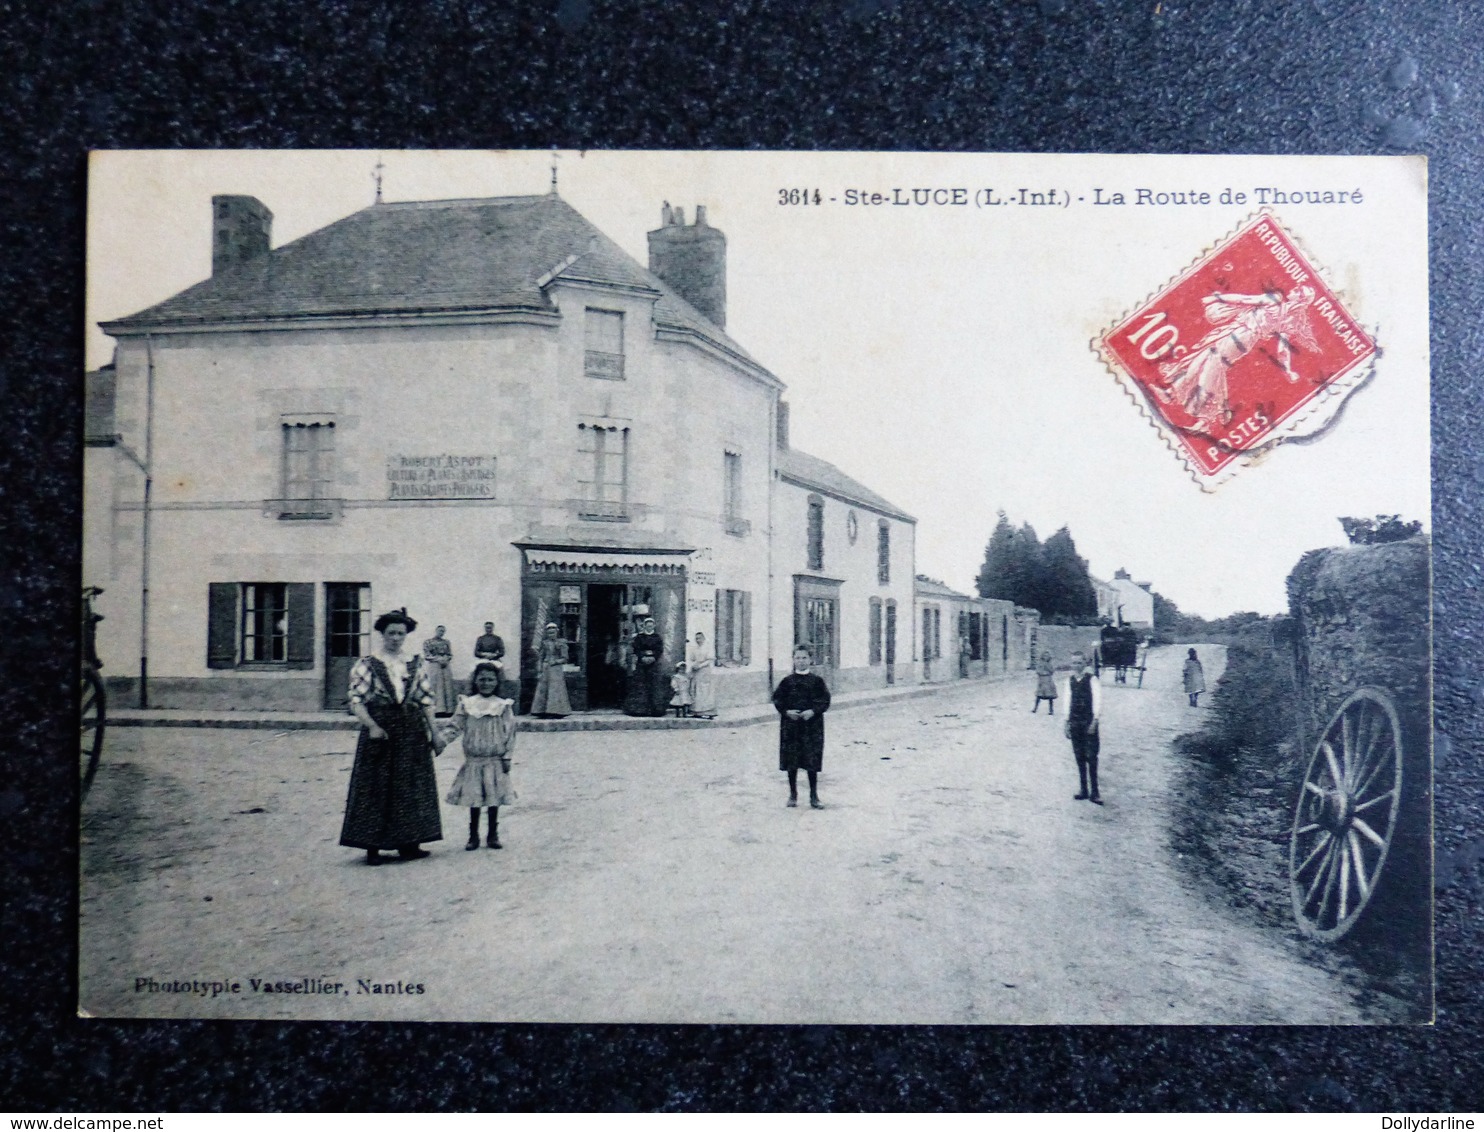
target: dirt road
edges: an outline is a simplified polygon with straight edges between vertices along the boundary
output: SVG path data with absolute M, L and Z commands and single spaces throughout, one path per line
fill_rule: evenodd
M 821 791 L 826 810 L 786 809 L 773 726 L 695 732 L 522 734 L 513 777 L 522 799 L 502 814 L 503 851 L 463 851 L 468 811 L 444 808 L 445 837 L 429 860 L 370 869 L 337 842 L 353 735 L 134 729 L 116 731 L 83 816 L 81 1003 L 95 1015 L 506 1020 L 983 1023 L 1336 1023 L 1365 1021 L 1353 990 L 1333 974 L 1310 965 L 1278 934 L 1215 906 L 1182 879 L 1168 842 L 1173 737 L 1199 722 L 1178 689 L 1180 652 L 1156 649 L 1144 688 L 1105 686 L 1102 808 L 1073 800 L 1077 774 L 1058 719 L 1031 714 L 1028 679 L 952 687 L 937 695 L 832 715 Z M 300 994 L 253 991 L 250 979 L 298 983 Z M 461 759 L 455 746 L 438 761 L 444 790 Z M 240 990 L 150 989 L 197 982 L 238 983 Z M 1213 685 L 1225 658 L 1204 649 L 1207 678 Z M 412 993 L 365 993 L 399 984 Z

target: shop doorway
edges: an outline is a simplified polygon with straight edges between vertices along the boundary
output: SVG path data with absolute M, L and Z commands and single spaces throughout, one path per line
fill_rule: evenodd
M 588 690 L 588 709 L 595 710 L 618 708 L 622 705 L 625 687 L 623 662 L 625 633 L 626 586 L 611 584 L 588 584 L 587 589 L 587 625 L 585 666 Z
M 840 663 L 838 614 L 840 582 L 805 576 L 795 576 L 795 642 L 807 646 L 811 654 L 815 670 L 829 684 L 833 685 L 834 674 Z

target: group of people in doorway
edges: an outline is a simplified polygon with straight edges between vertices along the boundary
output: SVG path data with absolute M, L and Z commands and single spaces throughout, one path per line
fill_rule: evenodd
M 443 801 L 471 812 L 466 851 L 480 849 L 481 809 L 487 816 L 483 846 L 499 850 L 498 811 L 517 799 L 511 783 L 512 757 L 518 732 L 514 700 L 502 696 L 504 646 L 489 623 L 476 648 L 476 661 L 466 694 L 454 693 L 451 710 L 444 712 L 437 688 L 453 686 L 446 673 L 452 655 L 442 626 L 423 644 L 422 655 L 408 654 L 405 641 L 418 624 L 403 608 L 382 614 L 374 623 L 380 644 L 354 664 L 349 681 L 349 708 L 360 724 L 339 844 L 364 851 L 367 865 L 381 865 L 383 852 L 395 852 L 405 861 L 430 856 L 422 844 L 443 839 L 434 758 L 460 739 L 465 759 Z M 806 771 L 811 808 L 823 809 L 817 789 L 824 747 L 824 715 L 831 703 L 825 682 L 812 672 L 809 649 L 800 646 L 793 654 L 793 671 L 780 682 L 772 698 L 780 718 L 780 770 L 788 775 L 790 808 L 798 805 L 797 772 Z M 565 703 L 565 644 L 549 624 L 540 651 L 542 666 L 536 702 L 546 708 Z M 633 640 L 641 692 L 657 702 L 663 644 L 649 619 Z M 683 668 L 692 679 L 713 663 L 700 632 Z M 686 694 L 695 702 L 695 683 L 687 683 Z M 671 696 L 680 691 L 672 676 Z
M 1048 704 L 1048 715 L 1055 716 L 1056 699 L 1061 698 L 1068 708 L 1063 731 L 1071 743 L 1079 775 L 1079 789 L 1073 800 L 1086 800 L 1099 805 L 1103 805 L 1098 782 L 1101 701 L 1100 682 L 1087 653 L 1079 651 L 1073 655 L 1070 668 L 1058 684 L 1055 665 L 1049 652 L 1043 652 L 1036 665 L 1037 680 L 1032 713 L 1036 713 L 1043 700 Z M 1203 668 L 1195 648 L 1189 648 L 1182 670 L 1182 686 L 1191 707 L 1198 707 L 1199 696 L 1206 691 Z M 1152 640 L 1145 642 L 1139 663 L 1144 664 Z
M 633 663 L 626 667 L 623 711 L 632 716 L 664 716 L 671 710 L 684 717 L 714 718 L 716 711 L 714 679 L 715 656 L 704 632 L 698 631 L 686 646 L 684 658 L 666 676 L 665 647 L 653 618 L 646 618 L 628 644 Z M 573 659 L 569 642 L 563 639 L 555 622 L 545 624 L 542 635 L 533 649 L 536 682 L 529 713 L 541 718 L 562 718 L 573 712 L 566 676 Z M 459 698 L 457 684 L 451 672 L 454 654 L 444 625 L 422 643 L 422 660 L 436 716 L 454 716 Z M 477 662 L 494 667 L 497 686 L 504 687 L 505 644 L 488 621 L 473 651 Z

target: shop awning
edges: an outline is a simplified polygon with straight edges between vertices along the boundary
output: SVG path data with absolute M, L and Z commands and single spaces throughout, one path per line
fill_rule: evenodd
M 578 572 L 611 570 L 647 573 L 682 573 L 692 551 L 657 551 L 653 550 L 633 551 L 597 550 L 551 547 L 527 547 L 523 549 L 528 566 L 548 571 L 557 570 Z

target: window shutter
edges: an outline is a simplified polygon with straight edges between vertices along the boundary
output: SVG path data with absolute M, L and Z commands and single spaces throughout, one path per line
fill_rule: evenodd
M 750 593 L 744 591 L 737 594 L 739 611 L 738 615 L 740 623 L 740 654 L 741 662 L 744 666 L 751 664 L 751 651 L 750 647 L 751 633 L 751 606 Z
M 208 653 L 207 664 L 209 668 L 236 668 L 239 606 L 239 588 L 237 583 L 209 583 L 208 633 Z
M 315 583 L 289 583 L 286 587 L 287 633 L 286 663 L 289 668 L 308 669 L 313 668 L 315 631 L 314 619 L 316 588 Z

